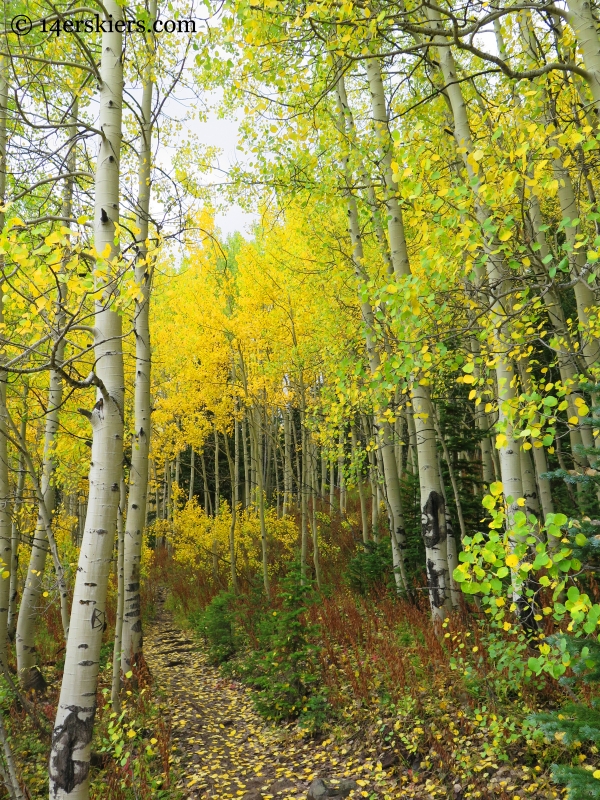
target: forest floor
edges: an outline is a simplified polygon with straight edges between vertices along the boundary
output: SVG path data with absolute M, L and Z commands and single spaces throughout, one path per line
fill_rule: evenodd
M 156 616 L 147 629 L 145 640 L 145 658 L 155 681 L 166 697 L 171 710 L 173 761 L 181 777 L 177 788 L 190 800 L 209 798 L 245 800 L 305 800 L 311 781 L 317 778 L 324 779 L 332 791 L 338 782 L 351 779 L 357 784 L 347 797 L 352 798 L 397 798 L 415 795 L 384 769 L 386 758 L 375 746 L 367 747 L 362 742 L 338 741 L 324 737 L 308 739 L 294 726 L 274 726 L 266 724 L 254 709 L 250 690 L 238 682 L 223 677 L 218 668 L 210 665 L 199 644 L 176 626 L 172 615 L 159 601 Z
M 155 617 L 146 629 L 145 656 L 154 680 L 167 702 L 171 715 L 173 765 L 178 776 L 177 793 L 191 800 L 231 800 L 305 800 L 312 781 L 323 778 L 330 788 L 330 794 L 320 796 L 396 800 L 403 798 L 464 800 L 469 797 L 520 800 L 527 798 L 556 798 L 563 793 L 539 769 L 513 763 L 501 766 L 488 757 L 478 768 L 478 780 L 470 785 L 465 772 L 466 763 L 439 764 L 440 769 L 423 769 L 418 752 L 411 755 L 380 735 L 369 734 L 364 728 L 360 735 L 337 728 L 320 737 L 308 739 L 296 726 L 274 726 L 266 723 L 254 709 L 251 689 L 222 675 L 218 667 L 211 666 L 200 642 L 180 628 L 160 597 Z M 334 793 L 336 784 L 351 779 L 355 788 L 343 795 Z M 432 709 L 433 715 L 439 719 L 441 702 L 439 696 Z M 477 743 L 469 740 L 467 744 L 477 751 Z

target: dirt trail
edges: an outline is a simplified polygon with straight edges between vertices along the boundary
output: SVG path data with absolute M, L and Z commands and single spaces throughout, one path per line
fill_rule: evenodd
M 253 709 L 250 691 L 238 683 L 223 679 L 217 668 L 210 666 L 197 644 L 175 626 L 171 615 L 161 604 L 156 618 L 146 631 L 145 656 L 154 678 L 168 697 L 172 721 L 173 754 L 184 776 L 179 786 L 190 800 L 217 798 L 221 800 L 305 800 L 310 782 L 315 778 L 334 779 L 353 778 L 358 784 L 348 797 L 390 800 L 407 796 L 406 789 L 401 791 L 394 778 L 381 769 L 375 750 L 358 752 L 357 745 L 335 743 L 331 738 L 318 742 L 305 740 L 293 729 L 267 726 Z

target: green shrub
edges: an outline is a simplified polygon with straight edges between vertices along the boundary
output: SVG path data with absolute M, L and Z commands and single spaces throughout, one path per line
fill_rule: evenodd
M 189 617 L 193 627 L 200 631 L 209 645 L 209 659 L 213 664 L 220 664 L 230 659 L 238 651 L 238 638 L 236 634 L 235 619 L 235 595 L 231 592 L 223 591 L 214 597 L 204 611 L 198 612 Z
M 361 548 L 348 564 L 345 575 L 346 582 L 353 591 L 362 595 L 366 595 L 374 589 L 383 586 L 390 587 L 393 582 L 393 566 L 390 540 L 386 537 L 377 543 L 371 542 L 361 545 Z
M 308 580 L 302 580 L 299 564 L 293 563 L 277 597 L 281 606 L 276 611 L 272 608 L 266 610 L 259 626 L 259 649 L 250 655 L 244 670 L 246 679 L 257 689 L 254 698 L 257 709 L 262 716 L 273 721 L 299 719 L 300 725 L 313 734 L 322 728 L 329 714 L 329 707 L 325 693 L 318 689 L 319 673 L 318 646 L 315 642 L 318 635 L 318 627 L 307 622 L 306 615 L 309 605 L 316 600 L 313 587 Z

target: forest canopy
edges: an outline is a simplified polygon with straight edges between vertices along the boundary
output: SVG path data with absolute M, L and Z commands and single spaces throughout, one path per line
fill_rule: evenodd
M 88 4 L 13 0 L 0 11 L 0 774 L 6 798 L 324 798 L 600 798 L 600 629 L 600 205 L 600 9 L 594 0 L 513 3 L 242 0 L 197 4 L 105 0 Z M 202 140 L 202 129 L 222 121 L 237 132 L 235 160 Z M 232 208 L 252 217 L 244 229 L 224 235 L 217 221 Z

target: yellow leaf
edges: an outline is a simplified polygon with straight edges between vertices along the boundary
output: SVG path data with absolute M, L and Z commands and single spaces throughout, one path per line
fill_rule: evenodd
M 466 384 L 471 384 L 475 382 L 475 377 L 472 375 L 468 374 L 463 376 L 463 380 L 462 382 Z
M 507 441 L 506 435 L 501 433 L 496 436 L 496 449 L 499 449 L 506 445 Z
M 7 578 L 10 576 L 10 572 L 7 570 L 6 570 L 2 572 L 2 578 L 6 579 Z
M 584 403 L 580 405 L 579 406 L 577 410 L 579 416 L 585 416 L 589 413 L 589 409 L 588 406 Z
M 569 418 L 568 421 L 571 425 L 577 425 L 579 420 L 577 416 L 573 416 Z
M 48 597 L 48 592 L 46 591 L 44 592 L 43 593 L 43 597 Z
M 511 629 L 512 625 L 510 622 L 505 621 L 503 624 L 503 628 L 505 631 L 509 631 Z
M 475 398 L 476 394 L 476 390 L 474 388 L 469 394 L 469 398 L 467 399 L 471 400 Z
M 501 242 L 505 242 L 511 238 L 513 234 L 511 230 L 507 229 L 502 229 L 499 234 L 498 237 Z
M 136 734 L 135 730 L 131 729 L 130 728 L 127 734 L 129 738 L 134 738 Z
M 515 568 L 518 564 L 518 558 L 514 553 L 513 555 L 512 553 L 507 556 L 505 561 L 506 565 L 510 568 Z

